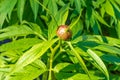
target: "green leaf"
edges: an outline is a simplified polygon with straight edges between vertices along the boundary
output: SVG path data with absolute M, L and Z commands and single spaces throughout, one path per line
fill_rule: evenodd
M 105 2 L 104 6 L 106 13 L 108 13 L 110 16 L 115 17 L 114 10 L 110 2 L 108 1 L 110 0 L 106 0 L 106 4 Z
M 26 39 L 21 39 L 17 40 L 4 44 L 0 46 L 0 52 L 3 52 L 9 50 L 25 50 L 29 48 L 35 44 L 36 44 L 40 42 L 41 42 L 41 40 L 36 38 L 24 38 Z
M 97 56 L 95 52 L 94 52 L 90 49 L 88 49 L 87 52 L 89 55 L 95 62 L 101 69 L 101 70 L 103 73 L 103 75 L 104 73 L 107 79 L 108 80 L 109 80 L 109 75 L 106 67 L 102 60 Z
M 119 20 L 116 27 L 116 31 L 119 39 L 120 39 L 120 30 L 119 32 L 120 28 L 120 22 Z
M 81 0 L 75 0 L 75 5 L 76 9 L 78 12 L 79 14 L 81 10 Z
M 101 15 L 103 18 L 105 14 L 105 10 L 104 7 L 101 7 L 100 10 Z
M 72 32 L 73 39 L 78 38 L 76 37 L 80 36 L 81 32 L 82 34 L 83 28 L 83 21 L 81 20 L 79 20 L 77 24 L 76 22 L 76 24 L 72 29 L 71 28 Z
M 70 4 L 67 4 L 63 6 L 57 13 L 55 17 L 55 18 L 57 22 L 58 26 L 63 24 L 64 26 L 65 24 L 65 23 L 68 17 L 69 12 L 69 8 Z
M 52 14 L 54 16 L 55 16 L 58 10 L 57 3 L 56 5 L 56 0 L 49 0 L 48 8 Z
M 90 21 L 91 23 L 93 18 L 91 17 L 93 17 L 92 12 L 92 7 L 89 5 L 87 5 L 87 10 L 85 16 L 85 21 L 87 29 L 88 30 L 90 26 Z
M 6 28 L 0 30 L 1 35 L 0 33 L 0 39 L 4 38 L 2 39 L 6 38 L 9 38 L 15 36 L 24 36 L 29 34 L 33 34 L 35 32 L 31 31 L 33 30 L 28 27 L 29 26 L 23 25 L 12 25 L 14 26 L 10 26 Z
M 94 11 L 93 14 L 94 15 L 97 20 L 98 18 L 98 21 L 107 26 L 110 27 L 107 23 L 98 13 L 99 12 Z
M 7 14 L 5 13 L 1 13 L 0 16 L 0 20 L 1 18 L 0 23 L 0 29 L 1 29 L 5 19 Z
M 25 52 L 19 59 L 16 63 L 15 65 L 7 77 L 6 76 L 6 80 L 7 78 L 8 77 L 14 73 L 15 72 L 16 72 L 26 66 L 30 64 L 39 58 L 52 46 L 58 39 L 53 39 L 55 40 L 48 41 L 44 41 L 35 45 L 30 49 Z
M 120 10 L 119 6 L 116 2 L 115 0 L 110 0 L 111 3 L 113 7 L 115 15 L 117 19 L 120 19 L 120 15 L 118 14 L 120 14 Z M 119 2 L 119 1 L 118 0 L 118 2 Z
M 93 48 L 95 49 L 107 52 L 114 54 L 120 54 L 120 49 L 117 48 L 112 46 L 106 45 L 100 45 Z
M 65 15 L 61 16 L 61 25 L 65 25 L 66 21 L 68 17 L 69 11 L 68 10 L 63 14 Z
M 70 29 L 72 29 L 78 22 L 80 18 L 82 11 L 82 9 L 79 15 L 76 19 L 72 21 L 70 25 Z
M 69 4 L 67 4 L 61 8 L 57 13 L 56 16 L 52 16 L 52 19 L 50 23 L 48 23 L 48 39 L 50 39 L 51 40 L 54 36 L 55 38 L 57 28 L 59 28 L 57 27 L 63 23 L 61 22 L 66 20 L 62 20 L 67 18 L 68 17 L 64 18 L 63 16 L 66 11 L 68 11 L 69 7 Z
M 49 2 L 49 0 L 43 0 L 43 4 L 46 8 Z
M 40 76 L 38 75 L 40 75 L 46 71 L 47 70 L 45 65 L 41 60 L 37 60 L 35 61 L 31 64 L 25 67 L 18 72 L 14 73 L 14 76 L 10 76 L 6 78 L 9 80 L 32 80 L 38 77 Z
M 9 14 L 9 19 L 10 17 L 11 11 L 12 11 L 14 7 L 17 2 L 17 0 L 3 0 L 0 4 L 0 20 L 1 18 L 0 23 L 0 28 L 2 28 L 2 26 L 6 17 L 7 17 L 7 14 Z
M 19 17 L 20 22 L 22 22 L 23 15 L 24 9 L 25 4 L 26 0 L 18 0 L 17 9 L 18 19 Z
M 54 68 L 54 72 L 55 76 L 57 79 L 58 80 L 85 80 L 83 79 L 88 80 L 90 80 L 88 76 L 87 75 L 82 73 L 82 71 L 78 72 L 80 71 L 76 70 L 77 66 L 78 68 L 77 64 L 65 63 L 61 63 L 57 64 Z M 105 79 L 104 78 L 103 76 L 98 76 L 94 74 L 99 72 L 95 71 L 89 71 L 91 76 L 93 77 L 91 77 L 92 79 L 93 80 Z
M 116 64 L 114 65 L 119 65 L 120 63 L 120 58 L 114 55 L 106 54 L 104 55 L 102 55 L 101 58 L 105 61 L 109 63 Z
M 34 14 L 34 22 L 36 20 L 38 12 L 39 6 L 39 4 L 34 0 L 30 0 L 30 4 L 33 12 Z
M 68 66 L 73 65 L 69 63 L 60 63 L 58 64 L 54 67 L 54 71 L 55 73 L 59 73 L 60 71 L 67 71 L 66 69 L 69 69 L 67 68 Z M 71 70 L 73 70 L 70 68 Z M 69 70 L 68 71 L 69 71 Z
M 75 50 L 70 42 L 67 42 L 69 46 L 73 52 L 73 53 L 78 60 L 80 65 L 82 68 L 86 73 L 90 79 L 91 79 L 90 75 L 86 66 L 83 60 L 77 51 Z

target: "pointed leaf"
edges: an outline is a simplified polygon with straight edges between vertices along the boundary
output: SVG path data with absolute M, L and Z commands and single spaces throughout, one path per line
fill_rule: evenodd
M 62 23 L 61 21 L 61 25 L 65 25 L 66 21 L 68 17 L 69 11 L 67 10 L 64 14 L 61 19 Z
M 76 9 L 78 12 L 79 14 L 81 10 L 81 0 L 75 0 L 75 3 Z
M 73 53 L 76 57 L 78 60 L 80 65 L 86 73 L 91 80 L 91 78 L 89 72 L 83 60 L 79 54 L 73 47 L 69 41 L 68 43 L 69 47 L 70 47 L 73 52 Z
M 107 23 L 98 13 L 99 12 L 94 11 L 93 14 L 94 15 L 97 20 L 98 18 L 98 21 L 107 26 L 110 27 Z
M 87 52 L 90 56 L 96 63 L 102 70 L 103 74 L 105 74 L 107 78 L 107 80 L 109 80 L 109 75 L 106 67 L 102 60 L 94 53 L 96 52 L 94 52 L 90 49 L 88 49 Z
M 36 20 L 38 12 L 39 6 L 39 4 L 34 0 L 30 0 L 30 4 L 33 12 L 34 14 L 34 22 Z
M 2 28 L 2 26 L 6 17 L 7 17 L 7 14 L 9 14 L 9 19 L 10 17 L 11 11 L 12 11 L 14 7 L 17 2 L 17 0 L 3 0 L 0 4 L 0 20 L 1 18 L 0 23 L 0 28 Z
M 0 33 L 0 39 L 5 38 L 9 38 L 15 36 L 22 36 L 30 34 L 33 34 L 35 32 L 31 31 L 33 30 L 28 27 L 29 26 L 23 25 L 12 25 L 14 26 L 10 26 L 4 29 L 1 29 L 0 31 L 1 35 Z
M 49 0 L 48 8 L 52 14 L 54 16 L 55 16 L 58 10 L 57 3 L 56 5 L 56 0 Z
M 110 2 L 108 1 L 110 0 L 106 0 L 106 4 L 105 2 L 104 6 L 106 13 L 107 13 L 113 17 L 115 17 L 114 10 Z
M 39 58 L 52 46 L 58 39 L 53 39 L 55 40 L 48 41 L 44 41 L 35 45 L 29 50 L 24 53 L 19 59 L 15 65 L 12 70 L 9 74 L 8 76 L 17 71 L 21 69 L 29 64 L 33 62 Z
M 18 19 L 19 17 L 20 22 L 22 22 L 23 15 L 24 9 L 25 4 L 26 0 L 18 0 L 17 9 Z
M 29 48 L 35 44 L 39 43 L 40 41 L 41 43 L 41 40 L 36 38 L 24 38 L 26 39 L 21 39 L 17 40 L 4 44 L 0 46 L 0 52 L 3 52 L 9 50 L 16 50 L 20 49 L 21 50 L 25 50 Z

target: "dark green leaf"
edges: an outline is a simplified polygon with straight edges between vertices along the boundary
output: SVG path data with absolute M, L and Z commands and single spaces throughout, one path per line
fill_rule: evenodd
M 26 1 L 27 0 L 18 0 L 17 9 L 18 19 L 19 17 L 20 22 L 22 22 L 23 16 L 24 8 Z
M 39 4 L 34 0 L 30 0 L 31 7 L 34 14 L 34 22 L 36 19 L 38 14 Z

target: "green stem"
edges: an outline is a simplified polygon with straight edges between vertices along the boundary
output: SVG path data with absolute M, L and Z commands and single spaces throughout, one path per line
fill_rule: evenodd
M 55 53 L 59 47 L 60 46 L 60 42 L 56 45 L 58 46 L 55 46 L 54 50 L 51 46 L 51 49 L 50 47 L 51 53 L 49 61 L 49 73 L 48 80 L 52 80 L 52 70 L 53 64 L 52 66 L 53 62 L 53 58 L 55 54 Z

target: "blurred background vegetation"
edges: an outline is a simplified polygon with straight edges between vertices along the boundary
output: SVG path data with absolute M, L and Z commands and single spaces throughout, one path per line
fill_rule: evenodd
M 47 64 L 46 55 L 44 54 L 44 56 L 39 55 L 36 57 L 30 57 L 35 54 L 34 53 L 28 54 L 30 48 L 34 49 L 39 52 L 38 48 L 33 47 L 35 44 L 42 43 L 41 45 L 49 46 L 46 49 L 44 46 L 44 51 L 40 53 L 45 53 L 46 52 L 49 53 L 49 49 L 53 44 L 56 45 L 56 39 L 55 41 L 56 35 L 56 29 L 57 29 L 59 25 L 69 25 L 71 30 L 72 30 L 72 37 L 71 42 L 74 46 L 73 52 L 75 53 L 80 51 L 80 52 L 84 54 L 80 54 L 83 58 L 84 61 L 85 59 L 85 63 L 89 70 L 92 75 L 93 79 L 91 80 L 109 80 L 109 78 L 108 73 L 109 73 L 110 77 L 110 80 L 120 80 L 119 76 L 120 74 L 120 1 L 118 0 L 0 0 L 0 80 L 34 80 L 32 79 L 41 80 L 45 80 L 44 75 L 40 76 L 46 71 Z M 55 72 L 59 71 L 66 66 L 68 66 L 68 70 L 62 69 L 66 71 L 72 71 L 69 69 L 76 69 L 76 66 L 81 67 L 76 64 L 78 63 L 70 64 L 64 62 L 69 62 L 68 58 L 72 52 L 68 50 L 69 48 L 64 45 L 63 48 L 66 51 L 62 53 L 70 53 L 65 55 L 66 54 L 59 55 L 59 59 L 54 62 L 54 69 L 57 71 Z M 89 80 L 89 78 L 85 79 L 87 75 L 79 74 L 75 74 L 77 75 L 71 77 L 71 75 L 74 75 L 75 73 L 69 75 L 70 74 L 64 73 L 56 73 L 55 76 L 57 80 L 67 80 L 71 79 L 76 80 Z M 19 71 L 19 70 L 25 66 L 25 70 Z M 42 42 L 42 40 L 49 40 L 47 41 L 49 42 Z M 95 75 L 96 66 L 98 70 L 99 69 Z M 88 58 L 88 54 L 92 59 L 92 60 Z M 100 73 L 102 72 L 106 77 L 106 78 Z M 36 35 L 40 37 L 36 39 Z M 17 74 L 14 74 L 15 71 L 17 71 Z M 42 48 L 39 44 L 38 47 Z M 23 66 L 19 67 L 21 63 L 22 65 Z M 72 48 L 69 43 L 70 48 L 73 49 Z M 26 59 L 25 56 L 29 56 Z M 106 66 L 108 70 L 107 74 Z M 80 79 L 79 76 L 83 76 Z M 53 40 L 53 42 L 49 41 L 50 40 Z M 40 66 L 41 70 L 37 70 L 39 69 Z M 76 49 L 79 47 L 81 49 Z M 97 56 L 99 58 L 94 58 Z M 63 76 L 67 74 L 68 76 Z M 37 59 L 40 58 L 40 61 Z M 25 55 L 21 54 L 25 53 Z M 87 57 L 86 55 L 87 52 Z M 103 62 L 100 61 L 102 60 Z M 95 67 L 92 66 L 94 65 Z M 22 75 L 20 74 L 23 73 Z M 95 77 L 98 76 L 100 77 Z M 50 79 L 53 80 L 55 79 Z

